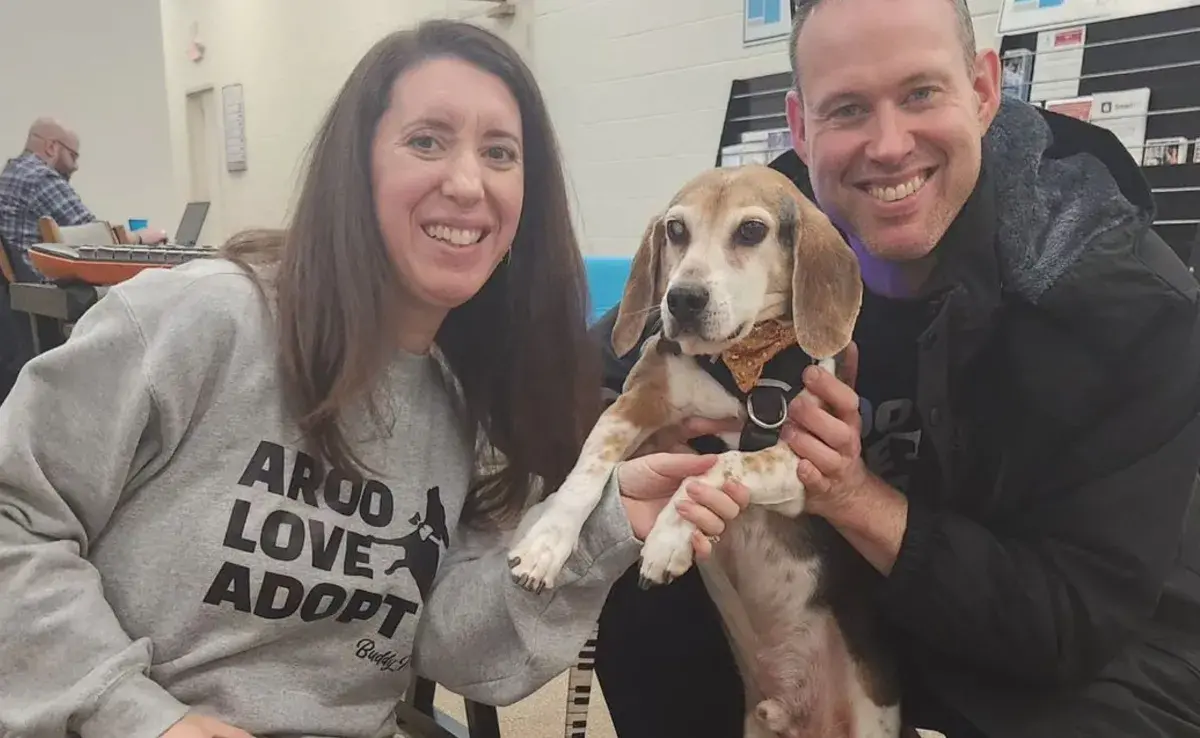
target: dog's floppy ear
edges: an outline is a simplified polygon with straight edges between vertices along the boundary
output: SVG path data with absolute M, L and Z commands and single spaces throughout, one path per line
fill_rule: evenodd
M 658 305 L 662 297 L 661 255 L 665 240 L 665 229 L 661 215 L 656 214 L 648 224 L 631 266 L 631 272 L 626 284 L 612 333 L 611 342 L 617 356 L 624 356 L 637 345 L 643 333 L 649 312 Z
M 792 318 L 798 343 L 807 354 L 815 359 L 832 358 L 849 344 L 861 305 L 863 288 L 857 256 L 825 215 L 801 193 L 797 191 L 784 197 L 780 220 L 780 231 L 786 241 L 790 231 L 792 239 L 793 268 L 792 283 Z

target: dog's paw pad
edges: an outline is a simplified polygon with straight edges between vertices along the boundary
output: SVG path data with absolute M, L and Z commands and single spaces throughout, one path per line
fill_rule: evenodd
M 772 699 L 765 699 L 757 704 L 754 713 L 758 720 L 772 732 L 781 733 L 789 727 L 790 717 L 787 711 L 779 701 Z
M 656 586 L 668 585 L 674 581 L 674 577 L 668 574 L 662 581 L 656 581 L 649 578 L 642 574 L 639 574 L 638 581 L 638 587 L 643 590 L 648 590 Z
M 578 535 L 564 526 L 551 523 L 544 525 L 539 521 L 510 552 L 508 562 L 514 582 L 530 592 L 539 593 L 548 588 L 552 588 L 558 575 L 575 547 Z
M 684 574 L 693 564 L 693 551 L 691 537 L 694 526 L 679 518 L 676 522 L 657 524 L 647 538 L 642 551 L 639 584 L 645 583 L 657 585 L 668 584 Z

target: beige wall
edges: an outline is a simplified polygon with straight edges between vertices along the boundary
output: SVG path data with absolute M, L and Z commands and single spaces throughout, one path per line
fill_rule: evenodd
M 563 146 L 584 250 L 599 254 L 631 254 L 646 220 L 682 180 L 713 163 L 731 80 L 787 71 L 785 41 L 744 48 L 741 41 L 741 0 L 515 0 L 517 19 L 499 23 L 483 17 L 492 4 L 481 0 L 356 0 L 342 5 L 324 0 L 52 0 L 0 1 L 0 28 L 42 27 L 49 16 L 58 20 L 53 35 L 11 33 L 0 47 L 0 68 L 23 71 L 6 77 L 6 105 L 0 109 L 0 146 L 15 153 L 33 116 L 46 113 L 61 115 L 79 129 L 85 146 L 77 182 L 87 202 L 104 217 L 119 221 L 143 215 L 173 233 L 183 206 L 199 183 L 214 203 L 202 240 L 216 243 L 243 227 L 280 225 L 286 218 L 305 150 L 333 96 L 363 52 L 386 32 L 435 16 L 468 18 L 499 31 L 521 51 L 541 82 Z M 229 84 L 243 85 L 248 168 L 243 172 L 225 171 L 220 89 Z M 993 45 L 998 0 L 972 0 L 980 45 Z M 205 57 L 196 64 L 186 51 L 194 36 L 205 45 Z M 203 93 L 189 114 L 188 94 Z M 193 167 L 194 154 L 203 154 L 204 166 Z M 208 125 L 208 138 L 189 134 Z M 208 103 L 206 124 L 196 113 Z
M 788 70 L 786 40 L 745 48 L 742 44 L 742 0 L 535 0 L 522 10 L 532 13 L 532 57 L 564 145 L 582 223 L 584 249 L 598 255 L 627 255 L 635 250 L 645 224 L 682 181 L 715 162 L 731 81 Z M 979 46 L 993 46 L 999 0 L 972 0 Z
M 186 195 L 192 190 L 189 128 L 188 93 L 211 88 L 216 135 L 208 149 L 218 161 L 207 182 L 213 206 L 204 235 L 205 241 L 218 242 L 240 229 L 253 226 L 277 226 L 284 222 L 293 199 L 304 153 L 331 102 L 355 64 L 372 44 L 389 32 L 429 17 L 478 14 L 483 3 L 448 0 L 361 0 L 343 4 L 321 0 L 162 0 L 162 9 L 170 136 L 174 160 L 175 187 Z M 222 110 L 222 87 L 233 84 L 243 85 L 247 168 L 239 173 L 225 170 Z M 205 46 L 205 57 L 198 63 L 189 59 L 186 50 L 195 38 Z
M 80 168 L 72 181 L 87 206 L 101 218 L 120 223 L 130 218 L 145 218 L 173 233 L 181 206 L 174 190 L 158 0 L 0 0 L 0 66 L 4 101 L 0 102 L 0 164 L 22 150 L 30 123 L 40 115 L 55 115 L 77 131 L 81 140 Z

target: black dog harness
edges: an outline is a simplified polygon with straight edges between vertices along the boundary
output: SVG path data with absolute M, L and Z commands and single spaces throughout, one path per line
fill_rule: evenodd
M 780 431 L 787 418 L 788 405 L 803 389 L 802 372 L 810 365 L 816 363 L 799 345 L 794 344 L 779 352 L 765 364 L 755 385 L 747 392 L 742 391 L 729 368 L 719 356 L 705 355 L 691 357 L 698 367 L 714 379 L 731 395 L 738 398 L 747 411 L 747 419 L 739 439 L 738 451 L 758 451 L 773 446 L 778 442 Z M 719 453 L 728 449 L 722 440 L 713 436 L 704 436 L 688 441 L 692 448 L 701 453 Z M 678 344 L 661 336 L 661 318 L 656 314 L 649 334 L 659 333 L 660 337 L 659 350 L 676 355 L 680 353 Z
M 760 377 L 749 392 L 743 392 L 734 379 L 732 372 L 719 357 L 703 356 L 693 357 L 698 366 L 722 385 L 725 390 L 740 400 L 746 409 L 748 417 L 739 440 L 738 451 L 755 451 L 771 447 L 778 442 L 780 430 L 786 421 L 788 405 L 803 389 L 802 373 L 807 367 L 816 362 L 796 344 L 780 352 L 765 364 Z

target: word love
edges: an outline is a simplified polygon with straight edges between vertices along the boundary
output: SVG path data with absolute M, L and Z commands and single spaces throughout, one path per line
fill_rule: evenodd
M 372 538 L 316 519 L 306 521 L 290 511 L 278 509 L 269 512 L 253 537 L 248 535 L 251 502 L 237 498 L 229 518 L 223 543 L 226 547 L 250 553 L 261 550 L 263 554 L 280 561 L 294 561 L 307 551 L 312 568 L 330 572 L 341 555 L 343 574 L 372 579 L 375 574 L 369 564 Z

